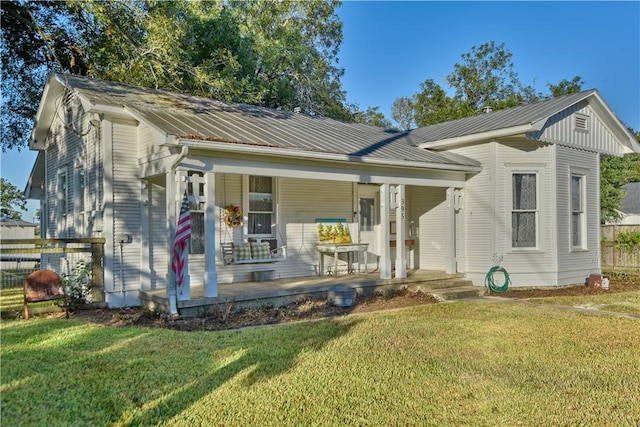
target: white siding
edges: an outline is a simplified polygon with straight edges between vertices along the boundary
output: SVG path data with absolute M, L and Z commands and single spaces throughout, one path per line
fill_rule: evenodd
M 149 231 L 150 235 L 149 244 L 149 260 L 151 267 L 150 276 L 150 281 L 151 289 L 162 288 L 166 287 L 166 278 L 168 270 L 168 250 L 169 240 L 166 217 L 166 206 L 165 201 L 166 195 L 166 191 L 165 187 L 154 183 L 150 183 L 151 189 L 151 197 L 149 201 Z
M 445 270 L 449 245 L 448 240 L 449 232 L 447 224 L 448 209 L 446 199 L 446 188 L 428 187 L 410 187 L 407 192 L 407 196 L 409 216 L 409 223 L 413 222 L 417 229 L 418 237 L 415 248 L 415 268 Z
M 556 208 L 558 221 L 558 253 L 559 265 L 558 278 L 559 284 L 568 284 L 583 283 L 585 278 L 591 273 L 600 271 L 599 250 L 600 225 L 599 221 L 599 159 L 598 154 L 580 150 L 557 146 L 557 191 L 558 195 Z M 581 171 L 585 173 L 586 183 L 586 194 L 587 232 L 586 236 L 587 240 L 585 250 L 573 250 L 571 236 L 570 179 L 573 167 L 575 171 Z
M 501 265 L 507 269 L 513 286 L 555 285 L 557 268 L 555 234 L 556 226 L 553 211 L 556 202 L 553 145 L 542 145 L 526 141 L 497 144 L 496 186 L 497 194 L 494 200 L 495 219 L 496 252 L 498 256 L 504 256 Z M 534 170 L 538 172 L 536 184 L 538 193 L 537 206 L 538 213 L 537 250 L 521 249 L 512 249 L 511 211 L 512 172 L 515 170 Z
M 592 151 L 600 151 L 607 154 L 621 155 L 623 152 L 623 147 L 618 141 L 610 130 L 586 103 L 582 102 L 551 117 L 549 119 L 541 131 L 532 133 L 532 137 L 544 141 L 567 145 Z M 588 117 L 587 121 L 588 131 L 575 130 L 574 113 L 582 114 Z
M 465 238 L 464 247 L 465 271 L 470 279 L 474 274 L 478 277 L 483 277 L 492 265 L 492 255 L 495 250 L 494 233 L 494 225 L 493 220 L 496 208 L 493 203 L 494 195 L 492 174 L 493 164 L 491 153 L 491 147 L 489 143 L 459 148 L 453 151 L 481 162 L 483 170 L 479 173 L 469 177 L 463 195 L 463 206 L 461 218 L 464 222 Z M 473 280 L 475 285 L 482 285 L 482 281 Z
M 112 170 L 113 182 L 111 183 L 113 212 L 106 212 L 106 215 L 113 215 L 113 224 L 112 235 L 106 238 L 114 238 L 113 254 L 113 284 L 105 283 L 106 290 L 116 292 L 138 290 L 140 286 L 140 260 L 141 240 L 140 205 L 141 183 L 138 173 L 137 158 L 137 129 L 135 123 L 114 121 L 113 126 L 113 159 Z M 115 237 L 121 233 L 132 235 L 132 242 L 120 245 L 115 241 Z

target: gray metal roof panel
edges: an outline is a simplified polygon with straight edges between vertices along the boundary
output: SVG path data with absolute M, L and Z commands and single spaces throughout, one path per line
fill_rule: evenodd
M 388 130 L 367 125 L 348 123 L 323 117 L 283 111 L 243 104 L 228 103 L 205 98 L 131 86 L 83 77 L 65 76 L 61 80 L 66 82 L 80 95 L 94 103 L 109 106 L 124 107 L 164 132 L 177 138 L 206 140 L 324 153 L 340 154 L 356 157 L 393 161 L 398 160 L 419 164 L 430 163 L 448 165 L 453 169 L 457 166 L 478 166 L 478 162 L 461 156 L 452 156 L 417 147 L 406 132 Z
M 596 91 L 593 89 L 586 91 L 545 100 L 534 103 L 486 113 L 420 128 L 411 131 L 416 143 L 426 143 L 502 129 L 510 128 L 528 124 L 532 124 L 545 119 L 583 100 Z

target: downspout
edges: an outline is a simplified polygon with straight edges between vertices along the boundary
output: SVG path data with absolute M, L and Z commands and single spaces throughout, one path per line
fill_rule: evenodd
M 169 277 L 172 277 L 174 280 L 167 284 L 168 295 L 169 299 L 169 303 L 170 315 L 178 315 L 177 306 L 177 290 L 175 282 L 175 274 L 171 274 L 172 269 L 171 268 L 172 253 L 171 246 L 168 248 L 169 252 Z M 188 146 L 182 145 L 181 151 L 178 157 L 172 164 L 170 169 L 172 176 L 175 177 L 175 173 L 178 165 L 185 159 L 188 154 Z M 176 225 L 169 223 L 169 231 Z M 173 191 L 169 194 L 175 195 Z M 172 238 L 175 236 L 171 236 Z

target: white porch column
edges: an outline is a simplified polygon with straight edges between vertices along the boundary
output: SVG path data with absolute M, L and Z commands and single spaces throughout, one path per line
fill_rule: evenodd
M 204 294 L 205 297 L 218 297 L 218 282 L 216 266 L 216 254 L 220 249 L 216 244 L 215 193 L 215 176 L 214 172 L 207 172 L 205 179 L 205 211 L 204 215 L 205 225 L 205 234 L 204 238 L 205 250 Z
M 382 184 L 380 187 L 380 231 L 378 235 L 378 243 L 380 254 L 380 279 L 391 279 L 391 264 L 390 241 L 390 188 L 389 184 Z
M 166 197 L 165 201 L 166 207 L 167 229 L 167 240 L 168 264 L 166 280 L 166 292 L 169 303 L 169 308 L 170 314 L 177 314 L 177 305 L 176 294 L 175 275 L 172 269 L 173 245 L 177 223 L 176 206 L 175 202 L 177 191 L 176 174 L 172 171 L 166 174 Z
M 445 263 L 446 273 L 451 274 L 456 273 L 456 241 L 455 222 L 456 200 L 455 202 L 456 193 L 454 187 L 450 187 L 446 190 L 447 210 L 447 240 L 448 244 L 446 256 L 446 265 Z
M 405 247 L 406 233 L 406 218 L 405 187 L 404 183 L 396 186 L 396 252 L 395 275 L 396 278 L 407 278 L 407 273 L 406 246 Z
M 176 214 L 174 221 L 175 227 L 177 224 L 184 194 L 184 193 L 188 188 L 189 177 L 187 175 L 186 171 L 179 171 L 176 172 L 176 186 L 177 192 L 176 196 L 175 209 Z M 177 300 L 180 301 L 187 301 L 191 299 L 190 286 L 188 243 L 187 244 L 186 254 L 184 259 L 183 276 L 183 281 L 180 287 L 176 286 Z M 175 231 L 172 237 L 172 247 L 171 252 L 173 257 L 173 242 L 175 235 Z

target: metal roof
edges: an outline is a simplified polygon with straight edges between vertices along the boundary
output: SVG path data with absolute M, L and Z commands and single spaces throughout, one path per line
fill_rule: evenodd
M 534 124 L 551 116 L 587 98 L 598 91 L 594 89 L 582 92 L 549 99 L 529 104 L 472 116 L 416 129 L 411 131 L 411 135 L 418 144 L 433 142 L 502 129 L 512 128 L 524 125 Z
M 625 197 L 621 203 L 621 211 L 628 214 L 635 213 L 640 213 L 640 182 L 636 182 L 634 183 L 627 184 L 623 187 L 625 191 Z
M 65 75 L 56 75 L 57 81 L 69 87 L 83 99 L 97 107 L 102 106 L 119 108 L 161 131 L 178 139 L 205 141 L 200 146 L 206 147 L 206 141 L 251 145 L 266 153 L 269 148 L 285 149 L 293 153 L 300 152 L 342 155 L 352 160 L 397 163 L 419 167 L 434 167 L 453 170 L 480 170 L 478 161 L 450 153 L 441 153 L 417 147 L 406 132 L 344 122 L 320 116 L 283 111 L 251 105 L 223 102 L 211 99 L 127 85 L 84 77 Z

